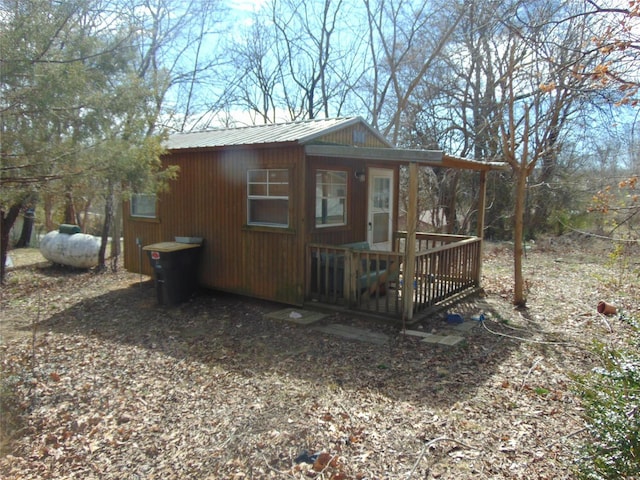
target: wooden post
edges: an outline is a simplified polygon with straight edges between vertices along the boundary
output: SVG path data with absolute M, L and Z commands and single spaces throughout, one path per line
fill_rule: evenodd
M 413 281 L 415 271 L 416 251 L 415 253 L 416 239 L 417 207 L 418 191 L 418 164 L 412 161 L 409 165 L 409 189 L 407 215 L 407 236 L 405 246 L 405 256 L 403 272 L 403 301 L 404 305 L 403 320 L 411 321 L 413 317 L 413 306 L 414 302 Z
M 487 171 L 482 170 L 480 173 L 479 198 L 478 201 L 477 224 L 477 237 L 483 238 L 484 225 L 485 221 L 486 199 L 486 191 L 487 187 L 486 185 Z
M 351 307 L 356 306 L 359 298 L 359 295 L 357 283 L 357 276 L 358 268 L 357 264 L 359 256 L 359 253 L 353 250 L 346 250 L 344 257 L 344 290 L 345 288 L 344 294 L 346 303 Z
M 483 254 L 484 248 L 484 241 L 483 237 L 484 233 L 485 213 L 486 207 L 487 171 L 483 170 L 480 173 L 479 197 L 478 202 L 477 225 L 477 235 L 480 239 L 480 245 L 478 254 L 479 258 L 477 259 L 478 263 L 476 283 L 479 288 L 482 275 Z

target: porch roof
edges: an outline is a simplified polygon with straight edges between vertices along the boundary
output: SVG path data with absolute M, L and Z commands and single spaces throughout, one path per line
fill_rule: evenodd
M 305 151 L 308 156 L 316 156 L 361 159 L 400 163 L 404 164 L 415 163 L 421 166 L 452 168 L 480 171 L 499 170 L 507 170 L 511 167 L 505 162 L 486 162 L 447 155 L 438 150 L 426 150 L 391 148 L 379 148 L 312 144 L 305 146 Z

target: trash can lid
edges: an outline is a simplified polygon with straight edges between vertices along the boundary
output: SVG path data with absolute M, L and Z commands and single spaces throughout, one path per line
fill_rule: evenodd
M 170 252 L 182 250 L 195 248 L 199 248 L 201 244 L 193 244 L 174 242 L 170 241 L 168 242 L 162 242 L 149 245 L 143 247 L 143 250 L 147 251 Z

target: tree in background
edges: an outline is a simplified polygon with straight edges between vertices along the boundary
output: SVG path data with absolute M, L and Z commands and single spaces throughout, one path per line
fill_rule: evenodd
M 152 92 L 131 69 L 131 59 L 135 52 L 132 29 L 113 13 L 118 4 L 99 0 L 78 0 L 60 3 L 36 0 L 31 2 L 4 2 L 0 48 L 2 53 L 1 104 L 2 163 L 0 180 L 2 213 L 1 274 L 3 279 L 8 242 L 8 233 L 20 211 L 42 195 L 62 191 L 72 206 L 74 194 L 84 186 L 102 191 L 108 187 L 109 157 L 141 163 L 132 169 L 140 174 L 137 184 L 154 174 L 159 148 L 152 150 L 144 146 L 149 143 L 159 144 L 161 137 L 148 134 L 148 127 L 156 121 L 146 113 Z M 131 152 L 154 152 L 151 156 L 135 155 L 122 156 L 122 141 Z
M 593 68 L 585 69 L 583 73 L 609 102 L 620 108 L 627 106 L 638 107 L 640 84 L 640 77 L 637 73 L 640 47 L 640 36 L 637 32 L 640 25 L 640 3 L 635 1 L 628 2 L 628 8 L 614 8 L 602 6 L 597 1 L 588 0 L 591 9 L 584 14 L 605 22 L 607 29 L 594 33 L 590 48 L 598 54 L 598 61 Z M 600 156 L 599 174 L 602 183 L 593 197 L 588 211 L 600 214 L 598 222 L 603 228 L 602 233 L 615 240 L 636 242 L 639 237 L 638 230 L 640 215 L 640 205 L 638 191 L 638 172 L 640 168 L 640 159 L 637 142 L 634 138 L 635 124 L 633 130 L 624 133 L 633 140 L 624 142 L 629 149 L 625 154 L 621 143 L 614 144 L 615 150 L 610 152 L 611 144 L 602 147 L 606 149 Z M 604 180 L 607 174 L 611 177 L 611 181 Z M 611 155 L 615 155 L 615 161 L 610 161 Z
M 162 0 L 124 0 L 117 2 L 118 14 L 135 34 L 134 47 L 135 51 L 132 67 L 139 78 L 143 79 L 152 92 L 148 129 L 150 134 L 158 129 L 184 131 L 207 128 L 215 114 L 224 108 L 234 98 L 230 91 L 234 80 L 228 76 L 226 66 L 231 64 L 229 57 L 230 45 L 224 38 L 234 26 L 225 23 L 221 20 L 229 16 L 221 0 L 181 0 L 169 2 Z
M 615 242 L 630 242 L 635 244 L 640 238 L 640 187 L 639 178 L 637 174 L 624 178 L 616 185 L 608 185 L 593 196 L 589 211 L 595 214 L 600 214 L 603 218 L 602 223 L 607 229 L 605 234 Z
M 512 14 L 508 3 L 488 1 L 478 2 L 443 3 L 444 15 L 449 17 L 462 16 L 440 55 L 432 62 L 428 71 L 417 88 L 404 114 L 406 125 L 402 142 L 413 142 L 414 148 L 432 148 L 443 149 L 449 154 L 481 160 L 500 160 L 498 126 L 497 121 L 500 117 L 500 106 L 496 96 L 495 42 L 499 42 L 505 28 L 503 18 L 509 18 Z M 477 212 L 478 180 L 476 175 L 466 175 L 459 171 L 442 171 L 438 173 L 439 181 L 436 185 L 437 211 L 442 213 L 448 232 L 469 231 L 472 225 L 473 213 Z M 500 218 L 502 210 L 500 203 L 509 200 L 508 194 L 496 199 L 495 188 L 489 192 L 495 196 L 491 203 L 491 212 L 500 212 L 486 217 L 488 224 L 495 229 L 496 217 Z M 462 219 L 456 227 L 458 217 Z
M 594 0 L 587 0 L 587 8 L 583 15 L 592 17 L 605 24 L 606 29 L 593 32 L 592 41 L 586 47 L 600 54 L 600 61 L 591 68 L 586 68 L 583 73 L 588 76 L 601 88 L 609 93 L 609 100 L 617 105 L 628 105 L 637 106 L 640 87 L 640 80 L 637 73 L 638 52 L 640 48 L 640 36 L 637 29 L 640 24 L 640 3 L 634 0 L 627 2 L 627 8 L 616 8 Z
M 403 134 L 407 124 L 405 115 L 418 88 L 424 83 L 430 72 L 437 64 L 460 22 L 463 15 L 462 10 L 446 8 L 447 3 L 429 2 L 396 2 L 392 0 L 377 2 L 365 1 L 369 31 L 370 67 L 365 78 L 366 86 L 370 91 L 365 104 L 374 125 L 395 144 L 403 144 L 408 136 Z
M 244 18 L 231 4 L 225 11 L 220 1 L 108 0 L 74 0 L 65 3 L 4 1 L 2 9 L 16 13 L 2 17 L 2 147 L 3 225 L 12 224 L 14 203 L 20 212 L 28 202 L 45 205 L 45 221 L 62 220 L 63 206 L 70 220 L 81 223 L 94 202 L 112 201 L 114 211 L 127 190 L 142 191 L 158 179 L 153 160 L 147 166 L 152 173 L 135 181 L 120 160 L 141 161 L 138 155 L 126 148 L 168 129 L 187 131 L 224 123 L 227 127 L 239 122 L 264 122 L 367 113 L 367 119 L 399 146 L 444 150 L 450 154 L 488 160 L 510 159 L 514 175 L 492 175 L 489 186 L 488 236 L 511 239 L 518 184 L 529 196 L 521 202 L 525 228 L 523 239 L 549 227 L 549 218 L 566 207 L 569 168 L 594 150 L 594 139 L 581 135 L 595 111 L 605 118 L 605 100 L 632 105 L 635 41 L 630 24 L 637 9 L 604 9 L 593 2 L 511 0 L 450 2 L 331 0 L 312 2 L 270 0 Z M 420 203 L 437 215 L 434 223 L 447 231 L 472 228 L 477 179 L 441 171 L 424 174 L 422 181 L 434 190 Z M 252 112 L 250 118 L 236 118 L 238 112 Z M 142 151 L 158 152 L 145 142 Z M 127 106 L 113 99 L 127 98 Z
M 354 93 L 354 79 L 361 75 L 361 58 L 363 41 L 357 33 L 359 28 L 354 10 L 354 2 L 347 0 L 324 0 L 320 2 L 302 2 L 287 0 L 270 0 L 251 17 L 251 21 L 237 37 L 232 50 L 234 57 L 232 63 L 236 70 L 234 85 L 236 105 L 250 113 L 257 123 L 262 123 L 339 116 L 343 114 L 348 97 Z
M 233 46 L 236 58 L 235 64 L 240 75 L 237 82 L 237 94 L 239 101 L 251 116 L 255 124 L 265 124 L 278 122 L 278 98 L 284 59 L 277 57 L 275 36 L 264 20 L 256 16 L 252 24 L 248 27 L 245 35 L 246 41 L 239 42 Z

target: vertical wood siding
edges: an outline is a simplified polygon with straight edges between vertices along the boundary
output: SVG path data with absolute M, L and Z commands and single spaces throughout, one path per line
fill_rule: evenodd
M 124 268 L 129 271 L 148 275 L 152 275 L 152 271 L 150 263 L 146 256 L 146 253 L 141 250 L 136 243 L 137 238 L 141 239 L 142 246 L 159 242 L 163 240 L 160 231 L 160 222 L 153 220 L 135 220 L 130 217 L 129 212 L 129 203 L 125 201 L 123 218 L 124 228 L 124 243 L 123 247 L 124 255 Z
M 372 134 L 366 129 L 359 125 L 355 125 L 353 126 L 329 133 L 321 137 L 318 141 L 318 143 L 327 143 L 341 145 L 355 145 L 365 147 L 375 147 L 388 148 L 388 145 L 381 141 L 379 138 Z
M 143 246 L 163 241 L 171 241 L 176 236 L 203 237 L 204 243 L 201 253 L 200 284 L 206 287 L 297 305 L 304 303 L 306 266 L 305 247 L 314 242 L 336 245 L 366 240 L 367 230 L 368 184 L 355 180 L 353 172 L 373 166 L 361 160 L 319 159 L 305 160 L 304 146 L 279 144 L 260 148 L 242 147 L 204 151 L 176 151 L 165 158 L 165 163 L 179 166 L 179 178 L 170 184 L 170 192 L 159 195 L 157 212 L 158 218 L 154 220 L 132 219 L 125 205 L 124 226 L 125 266 L 128 270 L 153 275 L 146 252 L 140 252 L 135 239 L 140 238 Z M 246 171 L 252 168 L 285 168 L 289 170 L 289 191 L 290 225 L 287 229 L 247 226 L 247 204 Z M 315 228 L 315 173 L 318 168 L 345 170 L 348 175 L 348 225 L 321 229 Z M 385 143 L 359 124 L 320 137 L 317 142 L 370 147 L 388 147 Z
M 366 241 L 368 217 L 368 176 L 365 182 L 359 182 L 354 175 L 356 171 L 367 171 L 367 168 L 391 168 L 395 169 L 394 201 L 396 206 L 399 198 L 398 179 L 399 175 L 398 166 L 379 165 L 361 160 L 314 157 L 308 160 L 307 171 L 307 177 L 305 182 L 307 193 L 307 207 L 305 215 L 308 220 L 307 225 L 307 243 L 319 243 L 333 245 L 362 241 Z M 347 171 L 349 196 L 347 200 L 348 206 L 348 224 L 343 226 L 315 228 L 315 179 L 316 171 L 322 169 Z M 394 231 L 397 226 L 397 218 L 394 218 Z
M 175 236 L 194 236 L 204 238 L 199 276 L 200 284 L 206 287 L 293 304 L 303 303 L 304 287 L 303 255 L 296 234 L 301 232 L 300 216 L 305 200 L 300 197 L 298 170 L 304 156 L 303 147 L 258 149 L 241 148 L 204 152 L 179 152 L 167 157 L 170 163 L 181 167 L 178 179 L 170 184 L 170 192 L 159 195 L 157 222 L 137 221 L 125 214 L 125 265 L 128 270 L 139 271 L 139 263 L 135 241 L 136 237 L 142 238 L 145 245 L 161 241 L 173 240 Z M 282 229 L 247 226 L 246 171 L 251 168 L 289 168 L 289 182 L 290 228 Z M 147 258 L 142 261 L 144 273 L 152 274 Z

